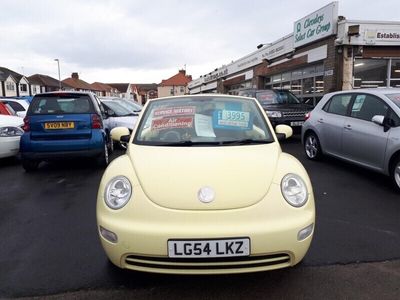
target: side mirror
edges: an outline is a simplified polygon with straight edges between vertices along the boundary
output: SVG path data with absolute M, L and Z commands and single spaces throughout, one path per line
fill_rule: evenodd
M 393 125 L 393 120 L 389 118 L 385 117 L 382 115 L 376 115 L 372 117 L 372 122 L 380 126 L 383 126 L 384 130 L 384 132 L 387 132 L 394 124 Z
M 111 109 L 106 109 L 105 112 L 106 116 L 109 117 L 114 117 L 116 116 L 115 112 Z
M 284 140 L 292 136 L 293 134 L 293 130 L 290 126 L 281 124 L 282 125 L 277 125 L 275 129 L 275 132 L 278 139 L 280 141 Z
M 111 130 L 110 134 L 113 141 L 122 142 L 129 142 L 130 137 L 130 133 L 128 128 L 124 127 L 116 127 Z
M 375 115 L 374 117 L 373 115 L 372 122 L 374 123 L 381 126 L 385 123 L 384 122 L 385 117 L 382 115 Z

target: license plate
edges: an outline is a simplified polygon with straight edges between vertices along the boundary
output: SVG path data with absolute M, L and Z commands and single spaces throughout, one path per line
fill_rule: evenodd
M 304 123 L 304 121 L 292 121 L 294 122 L 290 122 L 290 126 L 302 126 Z
M 172 258 L 204 258 L 225 257 L 246 256 L 250 255 L 250 238 L 241 238 L 239 239 L 229 239 L 207 240 L 168 240 L 168 256 Z
M 47 122 L 49 123 L 45 123 L 45 129 L 73 129 L 74 127 L 74 122 Z

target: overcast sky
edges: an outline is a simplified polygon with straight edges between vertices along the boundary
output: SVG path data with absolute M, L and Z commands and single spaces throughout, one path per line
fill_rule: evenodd
M 0 2 L 0 65 L 28 76 L 38 73 L 58 78 L 56 58 L 60 59 L 61 79 L 69 78 L 72 72 L 78 72 L 81 79 L 91 83 L 95 81 L 106 82 L 157 83 L 172 76 L 185 66 L 188 74 L 192 75 L 193 79 L 240 58 L 254 51 L 259 43 L 272 42 L 292 32 L 295 21 L 331 2 L 319 0 L 276 0 L 196 0 L 169 0 L 165 1 L 147 0 L 143 1 L 63 0 L 14 0 Z M 364 0 L 340 0 L 339 5 L 339 14 L 353 20 L 373 20 L 400 21 L 399 12 L 399 0 L 368 1 Z

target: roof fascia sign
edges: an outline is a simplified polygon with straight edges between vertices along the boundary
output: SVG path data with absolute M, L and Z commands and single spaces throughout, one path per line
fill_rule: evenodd
M 294 48 L 296 48 L 307 44 L 334 34 L 336 34 L 337 29 L 338 9 L 338 3 L 339 2 L 335 1 L 308 15 L 299 20 L 294 23 L 293 40 L 293 44 Z

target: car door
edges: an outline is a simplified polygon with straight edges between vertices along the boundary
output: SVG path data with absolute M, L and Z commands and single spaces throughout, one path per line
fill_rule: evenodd
M 340 155 L 342 148 L 342 141 L 343 127 L 348 116 L 347 115 L 349 107 L 353 94 L 349 93 L 344 94 L 338 94 L 331 97 L 317 117 L 317 124 L 320 142 L 322 148 L 324 152 L 335 155 Z
M 342 156 L 345 158 L 362 165 L 377 169 L 383 169 L 384 165 L 385 153 L 389 134 L 389 130 L 385 130 L 383 126 L 373 123 L 372 120 L 373 116 L 378 115 L 387 116 L 390 110 L 389 105 L 384 101 L 376 96 L 369 94 L 360 93 L 356 95 L 351 105 L 350 116 L 345 122 L 343 129 Z

